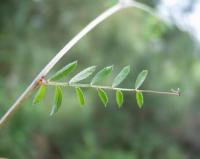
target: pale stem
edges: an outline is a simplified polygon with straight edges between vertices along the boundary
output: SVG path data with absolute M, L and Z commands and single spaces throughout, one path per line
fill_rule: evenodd
M 148 90 L 136 89 L 122 88 L 107 86 L 96 85 L 86 84 L 77 83 L 73 84 L 68 83 L 64 82 L 57 82 L 51 81 L 47 81 L 43 83 L 44 85 L 51 86 L 69 87 L 73 87 L 88 88 L 104 89 L 107 90 L 119 90 L 127 92 L 137 92 L 137 91 L 145 93 L 157 94 L 162 95 L 171 95 L 180 96 L 180 92 L 178 91 L 160 91 Z

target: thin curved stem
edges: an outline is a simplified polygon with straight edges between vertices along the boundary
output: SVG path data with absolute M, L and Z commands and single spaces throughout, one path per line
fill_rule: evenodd
M 180 92 L 178 91 L 158 91 L 150 90 L 134 89 L 126 88 L 122 88 L 107 86 L 98 85 L 84 84 L 79 83 L 73 84 L 68 83 L 64 82 L 58 82 L 50 81 L 46 81 L 42 84 L 49 86 L 53 86 L 68 87 L 73 87 L 90 88 L 95 88 L 100 89 L 98 88 L 109 90 L 119 90 L 127 92 L 135 92 L 139 91 L 145 93 L 157 94 L 162 95 L 171 95 L 180 96 Z
M 38 84 L 40 80 L 41 79 L 46 76 L 49 71 L 53 68 L 66 53 L 68 53 L 71 48 L 81 39 L 94 28 L 99 24 L 105 20 L 112 15 L 123 9 L 127 8 L 134 7 L 141 9 L 150 13 L 151 14 L 153 13 L 151 9 L 148 7 L 138 2 L 132 1 L 134 2 L 124 3 L 119 3 L 110 8 L 101 14 L 91 22 L 81 31 L 70 41 L 59 51 L 53 59 L 49 62 L 28 87 L 17 100 L 9 109 L 3 116 L 0 120 L 0 128 L 4 125 L 15 112 L 20 108 L 22 104 L 30 95 L 38 85 Z

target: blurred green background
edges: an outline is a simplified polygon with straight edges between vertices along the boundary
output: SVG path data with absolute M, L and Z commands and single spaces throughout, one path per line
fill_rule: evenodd
M 125 102 L 122 108 L 118 109 L 115 101 L 114 92 L 109 92 L 109 103 L 106 110 L 97 97 L 95 90 L 84 90 L 86 95 L 86 107 L 80 107 L 75 95 L 75 91 L 70 88 L 64 90 L 64 101 L 61 109 L 54 117 L 49 116 L 52 103 L 53 89 L 49 88 L 44 101 L 39 106 L 33 106 L 31 97 L 0 132 L 0 157 L 20 159 L 91 159 L 200 159 L 200 112 L 199 102 L 200 86 L 199 82 L 200 76 L 200 60 L 195 43 L 188 34 L 180 31 L 175 27 L 170 27 L 139 9 L 128 9 L 118 13 L 107 20 L 80 41 L 56 66 L 50 74 L 55 72 L 63 66 L 76 59 L 79 63 L 77 72 L 86 67 L 93 65 L 98 65 L 98 69 L 114 64 L 114 72 L 109 81 L 113 79 L 123 66 L 131 64 L 131 73 L 121 86 L 129 88 L 133 87 L 136 76 L 143 69 L 149 69 L 149 75 L 143 87 L 144 89 L 167 90 L 180 87 L 182 93 L 181 97 L 165 96 L 150 94 L 145 94 L 145 104 L 142 110 L 137 107 L 134 94 L 125 93 Z M 90 21 L 107 8 L 115 4 L 116 0 L 58 0 L 1 0 L 0 5 L 0 115 L 1 117 L 37 74 L 64 45 Z M 144 0 L 142 2 L 152 6 L 152 1 Z

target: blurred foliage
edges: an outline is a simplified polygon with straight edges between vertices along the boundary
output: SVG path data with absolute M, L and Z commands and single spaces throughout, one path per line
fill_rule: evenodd
M 127 87 L 133 87 L 136 76 L 142 69 L 149 69 L 149 76 L 143 87 L 158 90 L 167 90 L 180 87 L 182 93 L 182 97 L 144 95 L 145 101 L 143 109 L 139 110 L 136 105 L 135 96 L 129 93 L 125 94 L 125 102 L 122 108 L 118 109 L 115 101 L 114 92 L 109 92 L 110 100 L 106 110 L 101 104 L 96 93 L 92 90 L 86 91 L 86 106 L 82 108 L 76 100 L 74 89 L 64 91 L 64 102 L 59 112 L 53 117 L 49 116 L 52 100 L 53 90 L 49 89 L 44 102 L 39 106 L 33 106 L 30 98 L 0 133 L 0 157 L 27 159 L 27 158 L 48 159 L 64 158 L 77 159 L 161 159 L 184 159 L 189 158 L 196 159 L 200 158 L 200 142 L 199 138 L 200 114 L 199 99 L 200 87 L 199 83 L 200 75 L 200 60 L 194 42 L 191 37 L 174 27 L 170 27 L 146 13 L 137 9 L 127 9 L 111 17 L 85 37 L 71 50 L 69 55 L 65 56 L 55 68 L 52 73 L 66 64 L 74 60 L 79 60 L 79 69 L 92 65 L 97 65 L 101 67 L 115 64 L 114 74 L 127 64 L 131 64 L 131 73 L 122 86 Z M 42 68 L 56 53 L 63 46 L 90 21 L 107 8 L 117 1 L 111 0 L 81 0 L 20 0 L 1 0 L 0 5 L 0 96 L 0 115 L 2 116 L 14 101 Z M 145 0 L 149 4 L 153 2 Z

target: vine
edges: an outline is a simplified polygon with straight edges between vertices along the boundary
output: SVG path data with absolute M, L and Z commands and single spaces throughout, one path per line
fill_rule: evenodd
M 98 16 L 92 21 L 67 43 L 52 59 L 41 71 L 32 82 L 26 89 L 17 99 L 15 102 L 8 110 L 3 116 L 0 120 L 0 128 L 2 128 L 5 123 L 11 118 L 22 105 L 22 104 L 33 92 L 37 87 L 42 85 L 43 86 L 39 89 L 43 92 L 45 92 L 45 86 L 48 84 L 54 84 L 49 82 L 52 82 L 50 81 L 46 81 L 44 77 L 49 73 L 54 66 L 58 63 L 61 58 L 69 52 L 72 47 L 76 44 L 88 33 L 98 25 L 105 20 L 114 14 L 124 9 L 134 7 L 132 8 L 137 8 L 142 10 L 158 18 L 160 18 L 152 9 L 145 5 L 134 0 L 118 0 L 117 4 L 111 7 Z M 157 91 L 145 90 L 131 90 L 136 92 L 136 97 L 142 99 L 142 95 L 141 97 L 142 92 L 151 93 L 158 93 Z M 60 83 L 54 83 L 57 89 L 56 94 L 57 92 L 57 95 L 61 100 L 61 96 L 59 96 L 61 89 L 60 90 L 61 85 L 66 85 L 66 83 L 63 83 L 59 86 Z M 172 92 L 159 92 L 159 93 L 160 94 L 166 94 L 179 95 L 179 90 L 178 92 L 173 90 Z M 81 87 L 78 87 L 78 89 L 76 89 L 77 94 L 81 94 Z M 38 97 L 37 101 L 41 98 L 43 93 L 41 93 Z M 60 105 L 59 100 L 57 100 L 57 105 L 59 106 Z M 103 92 L 103 88 L 99 88 L 100 91 Z M 118 91 L 118 96 L 120 96 L 120 94 Z M 103 97 L 102 95 L 102 99 L 106 97 L 105 96 Z M 69 86 L 73 86 L 70 83 Z M 117 88 L 112 88 L 113 90 Z M 119 89 L 119 91 L 123 91 L 121 90 Z

